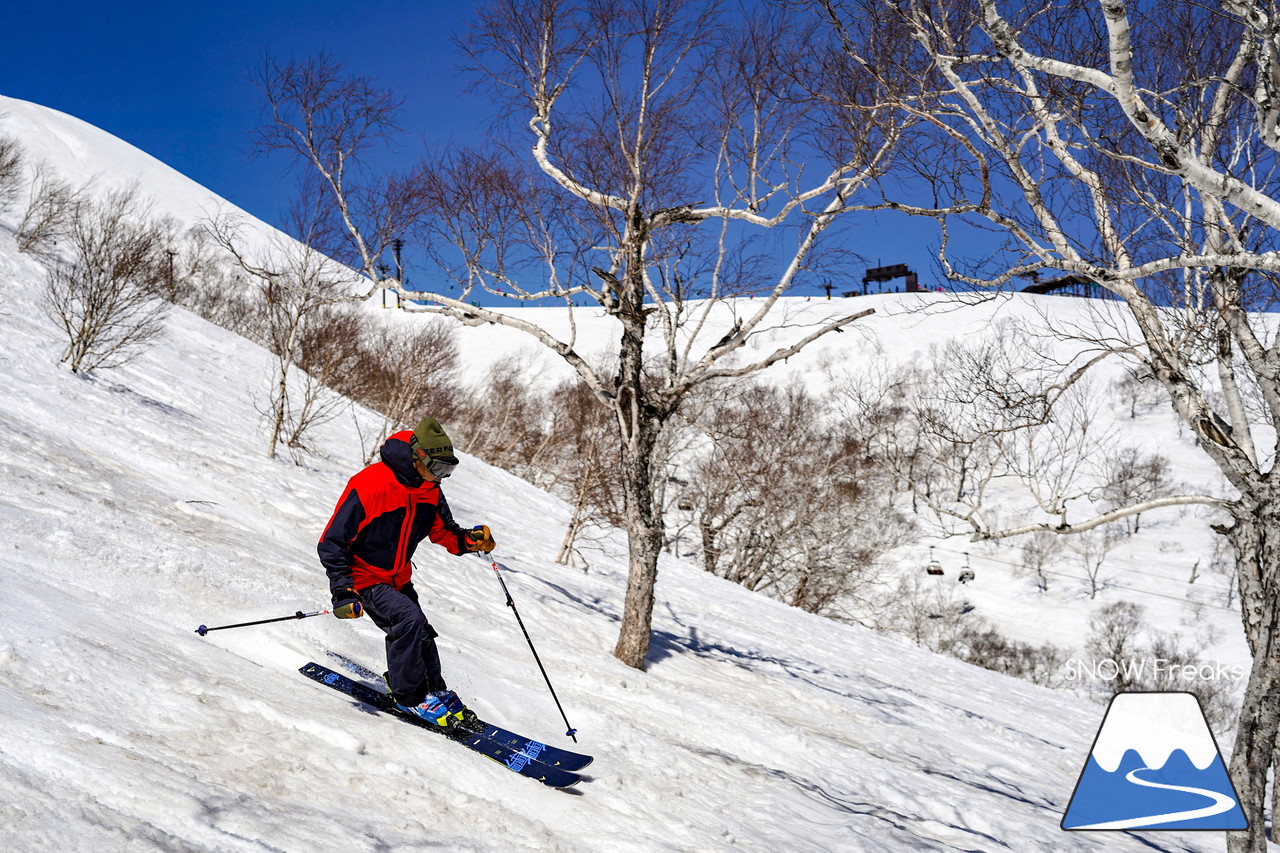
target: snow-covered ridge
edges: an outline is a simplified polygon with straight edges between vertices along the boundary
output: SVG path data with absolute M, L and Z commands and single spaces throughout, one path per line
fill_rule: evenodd
M 0 95 L 0 133 L 16 136 L 24 148 L 29 167 L 43 163 L 56 176 L 78 187 L 91 182 L 102 190 L 119 189 L 136 185 L 142 198 L 154 205 L 154 212 L 189 226 L 219 213 L 233 215 L 241 219 L 251 231 L 266 233 L 274 229 L 147 153 L 111 134 L 70 115 L 25 101 Z

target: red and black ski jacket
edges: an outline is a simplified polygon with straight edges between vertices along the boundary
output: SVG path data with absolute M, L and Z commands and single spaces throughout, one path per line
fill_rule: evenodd
M 411 560 L 419 543 L 426 537 L 458 556 L 467 553 L 464 540 L 465 530 L 455 523 L 439 484 L 425 481 L 414 468 L 409 443 L 412 431 L 395 432 L 381 447 L 381 462 L 370 465 L 351 478 L 318 543 L 318 554 L 329 576 L 331 592 L 352 588 L 359 590 L 384 582 L 400 590 L 411 579 Z

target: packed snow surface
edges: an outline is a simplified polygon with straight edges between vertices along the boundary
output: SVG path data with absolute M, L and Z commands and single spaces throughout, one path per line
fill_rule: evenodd
M 1058 825 L 1102 719 L 1102 706 L 931 654 L 900 640 L 812 616 L 705 574 L 692 562 L 662 557 L 649 671 L 631 670 L 613 657 L 626 579 L 624 538 L 611 536 L 587 573 L 554 563 L 569 513 L 563 502 L 469 456 L 445 488 L 458 521 L 491 525 L 514 597 L 580 740 L 574 748 L 487 563 L 423 545 L 414 580 L 439 636 L 449 684 L 487 720 L 596 756 L 586 781 L 568 793 L 546 789 L 454 744 L 359 706 L 296 672 L 331 649 L 380 669 L 383 635 L 368 619 L 339 621 L 326 616 L 200 635 L 194 629 L 327 608 L 327 586 L 314 547 L 344 483 L 364 458 L 351 415 L 326 425 L 304 465 L 266 457 L 260 414 L 270 365 L 263 350 L 182 310 L 171 314 L 166 340 L 128 366 L 84 379 L 58 366 L 62 343 L 37 304 L 44 269 L 13 249 L 11 210 L 0 238 L 0 676 L 0 806 L 6 849 L 122 851 L 706 851 L 1221 851 L 1221 833 L 1063 833 Z M 6 99 L 0 107 L 22 121 L 1 124 L 57 161 L 164 195 L 156 202 L 197 219 L 200 193 L 145 154 L 61 114 Z M 982 575 L 995 605 L 1027 626 L 1058 620 L 1072 632 L 1083 620 L 994 569 Z M 937 321 L 981 330 L 1000 308 L 988 303 Z M 886 309 L 877 334 L 891 340 L 922 335 Z

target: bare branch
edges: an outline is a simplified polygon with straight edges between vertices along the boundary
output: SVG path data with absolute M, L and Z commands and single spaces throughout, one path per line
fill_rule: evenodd
M 999 530 L 985 530 L 973 533 L 972 541 L 995 540 L 1039 532 L 1049 532 L 1059 534 L 1070 534 L 1084 531 L 1150 511 L 1174 506 L 1203 505 L 1222 510 L 1230 510 L 1230 503 L 1224 499 L 1206 495 L 1192 495 L 1173 496 L 1145 501 L 1108 511 L 1082 522 L 1057 524 L 1039 523 Z

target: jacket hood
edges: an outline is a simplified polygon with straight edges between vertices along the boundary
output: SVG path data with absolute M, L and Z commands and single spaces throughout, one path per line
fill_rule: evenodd
M 398 481 L 409 488 L 419 488 L 426 482 L 417 472 L 413 463 L 409 440 L 413 433 L 406 430 L 392 435 L 385 441 L 380 450 L 381 461 L 391 469 Z

